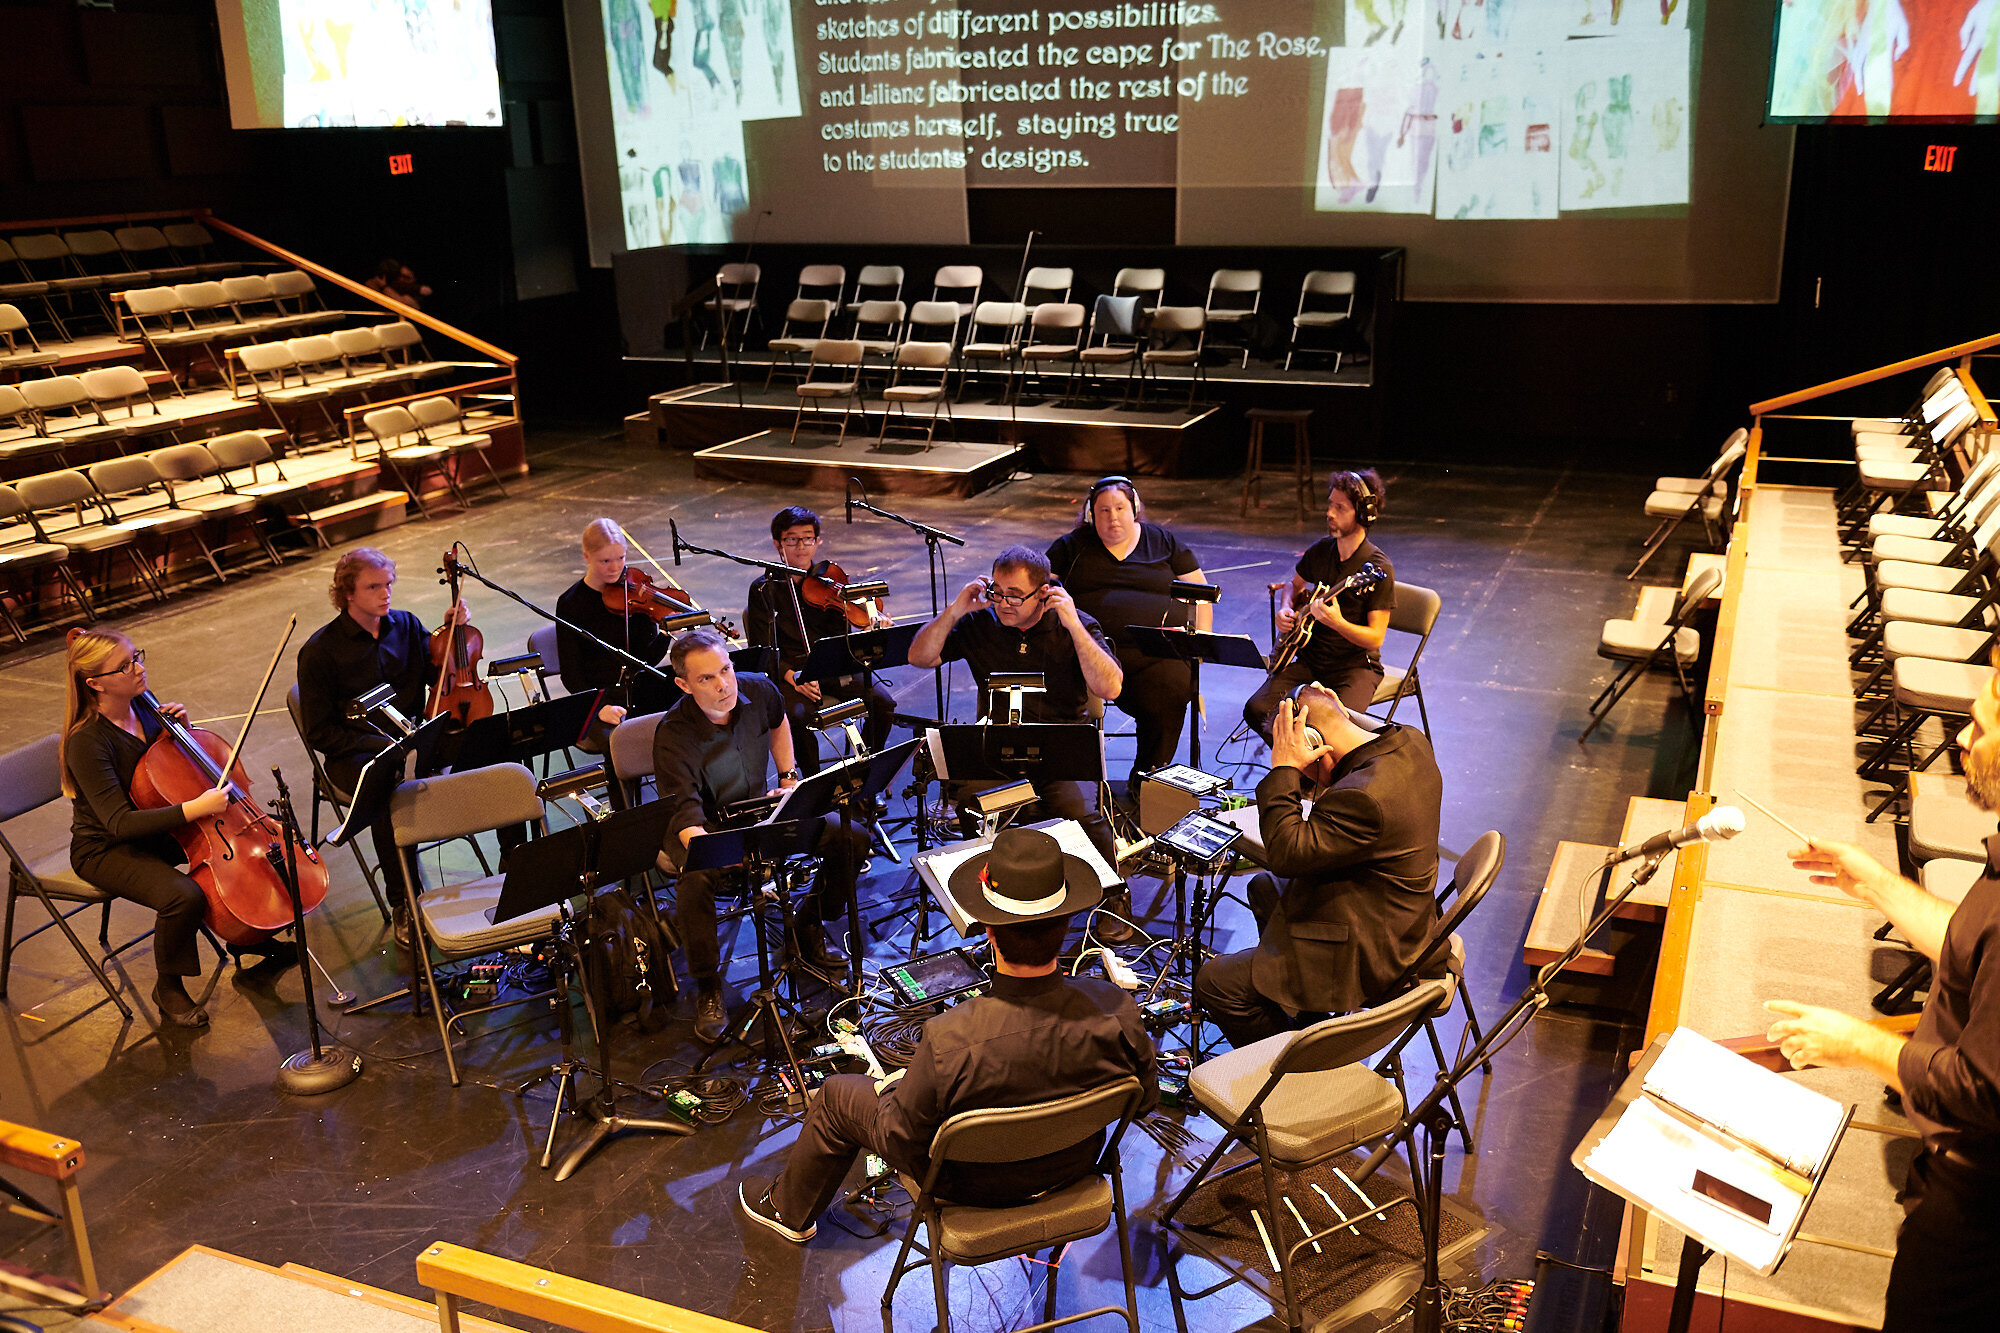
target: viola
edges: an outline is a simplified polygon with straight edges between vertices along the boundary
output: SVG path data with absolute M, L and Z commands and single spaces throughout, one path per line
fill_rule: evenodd
M 172 833 L 187 858 L 188 872 L 207 897 L 206 925 L 218 938 L 239 948 L 257 944 L 293 922 L 293 909 L 281 867 L 283 835 L 280 825 L 249 797 L 250 784 L 240 762 L 231 766 L 226 779 L 222 767 L 232 762 L 230 742 L 214 732 L 188 726 L 163 713 L 150 689 L 135 698 L 135 706 L 156 717 L 163 730 L 142 756 L 133 778 L 131 796 L 138 809 L 160 809 L 192 801 L 211 789 L 227 786 L 232 797 L 221 815 L 178 826 Z M 311 912 L 325 900 L 329 884 L 328 870 L 313 846 L 295 846 L 297 882 L 302 912 Z
M 644 615 L 657 623 L 670 618 L 706 613 L 684 588 L 664 586 L 655 582 L 646 572 L 628 565 L 617 581 L 600 591 L 605 607 L 617 613 Z M 741 638 L 736 627 L 726 619 L 711 616 L 711 622 L 727 639 Z
M 883 586 L 881 580 L 851 581 L 840 565 L 828 561 L 816 566 L 804 576 L 801 582 L 801 595 L 808 604 L 824 609 L 833 608 L 840 610 L 852 628 L 869 629 L 883 614 L 879 605 L 887 596 L 886 589 L 859 596 L 850 593 L 848 587 Z
M 427 718 L 449 713 L 461 726 L 494 713 L 494 700 L 478 666 L 483 652 L 483 636 L 473 624 L 457 625 L 455 611 L 460 599 L 460 578 L 462 567 L 453 548 L 445 553 L 443 567 L 454 613 L 429 639 L 429 663 L 437 670 L 425 714 Z

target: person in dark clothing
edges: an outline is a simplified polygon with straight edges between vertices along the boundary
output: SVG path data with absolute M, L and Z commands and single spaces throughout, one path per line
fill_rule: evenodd
M 1049 566 L 1078 603 L 1110 635 L 1123 675 L 1123 686 L 1114 706 L 1135 720 L 1137 735 L 1134 761 L 1127 788 L 1135 799 L 1138 775 L 1172 762 L 1193 693 L 1192 671 L 1185 659 L 1149 657 L 1134 642 L 1130 632 L 1135 625 L 1187 627 L 1206 634 L 1212 628 L 1212 604 L 1196 603 L 1190 618 L 1188 604 L 1174 599 L 1168 591 L 1174 580 L 1208 583 L 1197 557 L 1167 528 L 1144 521 L 1144 508 L 1130 479 L 1111 475 L 1091 486 L 1078 526 L 1048 547 Z
M 928 1020 L 909 1066 L 879 1083 L 863 1075 L 837 1074 L 823 1084 L 775 1182 L 746 1178 L 739 1184 L 739 1204 L 750 1219 L 797 1244 L 809 1240 L 860 1151 L 874 1151 L 896 1170 L 919 1179 L 926 1176 L 934 1133 L 950 1117 L 967 1110 L 1028 1105 L 1087 1091 L 1135 1075 L 1143 1089 L 1136 1117 L 1158 1104 L 1155 1051 L 1131 996 L 1104 980 L 1062 976 L 1056 961 L 1073 913 L 1090 908 L 1099 898 L 1096 875 L 1082 859 L 1064 854 L 1054 838 L 1039 830 L 1009 829 L 999 833 L 988 853 L 963 862 L 952 874 L 949 889 L 967 915 L 985 927 L 997 960 L 991 991 Z M 941 1198 L 976 1207 L 1004 1207 L 1069 1184 L 1089 1173 L 1102 1151 L 1102 1135 L 1031 1160 L 1002 1163 L 947 1163 L 936 1185 Z
M 199 884 L 179 869 L 187 859 L 171 834 L 178 826 L 223 814 L 230 798 L 226 789 L 215 788 L 184 804 L 152 810 L 136 809 L 130 795 L 134 773 L 162 724 L 134 701 L 148 689 L 144 655 L 123 634 L 100 628 L 70 632 L 66 663 L 66 703 L 61 745 L 62 791 L 74 801 L 69 863 L 76 874 L 89 884 L 155 910 L 154 951 L 157 977 L 152 996 L 164 1020 L 182 1027 L 205 1027 L 209 1015 L 188 993 L 182 978 L 201 973 L 196 940 L 208 906 Z M 159 710 L 184 723 L 188 714 L 180 703 L 164 703 Z
M 1296 565 L 1289 598 L 1276 615 L 1280 636 L 1290 635 L 1301 614 L 1318 622 L 1303 650 L 1288 665 L 1272 673 L 1245 703 L 1244 718 L 1267 742 L 1271 740 L 1271 721 L 1278 703 L 1304 682 L 1314 681 L 1334 692 L 1349 709 L 1367 710 L 1384 675 L 1380 655 L 1395 602 L 1394 567 L 1385 554 L 1369 540 L 1368 531 L 1386 510 L 1386 485 L 1374 471 L 1338 471 L 1331 476 L 1327 513 L 1328 535 L 1306 550 Z M 1373 564 L 1382 576 L 1324 599 L 1314 599 L 1295 612 L 1290 603 L 1318 585 L 1339 586 Z
M 320 755 L 327 775 L 338 787 L 353 793 L 366 764 L 390 744 L 390 739 L 367 721 L 347 717 L 347 704 L 380 684 L 394 687 L 396 709 L 414 722 L 422 717 L 429 677 L 428 632 L 414 613 L 392 608 L 396 563 L 376 547 L 359 547 L 343 553 L 336 564 L 328 594 L 337 616 L 313 634 L 301 648 L 297 662 L 300 716 L 307 744 Z M 402 862 L 387 816 L 371 827 L 371 837 L 387 887 L 398 943 L 410 943 Z M 460 625 L 469 619 L 462 599 L 451 612 Z
M 1795 1070 L 1817 1065 L 1862 1068 L 1895 1090 L 1922 1143 L 1903 1184 L 1901 1200 L 1905 1212 L 1888 1281 L 1884 1333 L 1989 1329 L 2000 1290 L 2000 832 L 1985 839 L 1985 871 L 1958 905 L 1934 896 L 1850 844 L 1818 839 L 1789 854 L 1795 868 L 1811 872 L 1813 883 L 1837 888 L 1886 915 L 1899 934 L 1933 963 L 1934 977 L 1915 1032 L 1907 1038 L 1831 1009 L 1781 999 L 1765 1006 L 1783 1016 L 1768 1031 Z M 1958 737 L 1969 798 L 1984 811 L 2000 811 L 2000 677 L 1990 678 L 1974 702 L 1971 720 Z
M 672 807 L 663 850 L 678 866 L 693 838 L 718 827 L 726 807 L 797 785 L 799 778 L 790 732 L 774 682 L 755 673 L 736 674 L 721 634 L 703 626 L 679 635 L 669 656 L 682 697 L 661 719 L 653 739 L 654 774 L 658 798 Z M 837 817 L 825 818 L 814 849 L 824 860 L 813 887 L 794 907 L 786 932 L 792 948 L 806 964 L 828 974 L 847 967 L 847 960 L 829 946 L 823 924 L 846 910 L 867 845 L 866 833 L 857 828 L 843 834 Z M 681 873 L 676 882 L 676 914 L 689 971 L 697 989 L 695 1033 L 704 1042 L 718 1042 L 728 1024 L 720 990 L 719 945 L 713 900 L 728 871 L 711 869 Z M 772 761 L 777 765 L 777 786 L 768 784 Z
M 1283 880 L 1263 871 L 1251 880 L 1248 897 L 1260 931 L 1256 948 L 1211 958 L 1195 974 L 1196 1002 L 1233 1045 L 1241 1046 L 1328 1014 L 1357 1011 L 1393 997 L 1386 991 L 1422 952 L 1437 922 L 1435 891 L 1442 790 L 1440 774 L 1428 740 L 1416 729 L 1386 723 L 1376 732 L 1360 726 L 1332 692 L 1310 683 L 1279 706 L 1274 722 L 1272 769 L 1256 790 L 1265 861 Z M 1302 803 L 1316 792 L 1309 814 Z
M 804 666 L 812 644 L 824 639 L 848 634 L 852 627 L 840 608 L 812 606 L 800 593 L 801 575 L 784 580 L 766 572 L 750 584 L 744 630 L 751 644 L 777 648 L 781 670 L 777 678 L 803 774 L 817 774 L 821 762 L 819 733 L 809 724 L 822 703 L 864 698 L 868 709 L 860 734 L 871 753 L 881 749 L 892 729 L 895 700 L 869 673 L 825 682 L 799 681 L 797 671 Z M 821 520 L 816 511 L 793 505 L 775 513 L 770 524 L 773 546 L 785 564 L 804 573 L 821 571 Z M 875 629 L 889 626 L 891 619 L 878 613 L 872 618 Z M 801 620 L 808 638 L 800 638 Z
M 629 543 L 620 525 L 608 518 L 596 518 L 585 527 L 581 540 L 586 573 L 559 596 L 555 611 L 564 623 L 557 626 L 557 665 L 564 687 L 571 693 L 615 689 L 628 664 L 568 626 L 574 625 L 652 665 L 658 664 L 667 654 L 671 639 L 644 613 L 615 611 L 606 605 L 603 592 L 619 583 L 624 574 Z M 584 748 L 601 754 L 610 729 L 625 719 L 628 711 L 624 698 L 608 698 L 597 711 Z

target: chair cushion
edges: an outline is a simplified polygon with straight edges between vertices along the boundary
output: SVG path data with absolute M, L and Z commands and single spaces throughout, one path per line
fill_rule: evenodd
M 1918 463 L 1861 461 L 1858 468 L 1863 485 L 1871 489 L 1898 492 L 1913 490 L 1932 474 L 1929 465 Z
M 466 957 L 504 949 L 547 936 L 560 916 L 554 905 L 496 925 L 492 920 L 504 877 L 495 875 L 454 884 L 426 888 L 418 900 L 427 934 L 440 952 L 452 957 Z
M 1953 593 L 1967 577 L 1967 571 L 1956 566 L 1900 561 L 1886 561 L 1873 568 L 1873 581 L 1878 594 L 1897 588 L 1937 593 Z
M 1665 638 L 1663 625 L 1624 619 L 1604 621 L 1598 648 L 1599 655 L 1623 660 L 1639 660 L 1650 656 Z M 1683 626 L 1675 632 L 1674 653 L 1682 664 L 1689 664 L 1695 661 L 1700 649 L 1700 633 L 1691 627 Z
M 849 380 L 839 382 L 815 381 L 799 384 L 794 391 L 801 397 L 825 397 L 848 396 L 857 393 L 858 381 Z
M 1979 607 L 1978 599 L 1969 596 L 1896 587 L 1891 587 L 1884 592 L 1881 601 L 1880 613 L 1885 620 L 1910 620 L 1946 625 L 1956 625 Z
M 1695 510 L 1698 494 L 1660 490 L 1650 494 L 1645 504 L 1645 512 L 1648 517 L 1666 518 L 1689 514 Z M 1723 512 L 1726 497 L 1719 493 L 1712 493 L 1702 505 L 1702 510 L 1710 520 L 1718 519 Z
M 897 385 L 883 390 L 882 396 L 885 400 L 909 402 L 926 401 L 942 398 L 944 393 L 942 386 L 935 385 L 925 386 L 911 386 Z
M 19 545 L 0 547 L 0 569 L 15 567 L 27 567 L 67 559 L 68 548 L 50 543 L 26 542 Z
M 1887 534 L 1874 540 L 1870 545 L 1869 558 L 1874 561 L 1895 560 L 1927 564 L 1945 564 L 1959 548 L 1955 542 Z
M 777 352 L 801 352 L 810 353 L 817 345 L 820 339 L 799 337 L 801 338 L 785 338 L 773 339 L 767 344 L 770 351 Z
M 1857 461 L 1868 462 L 1913 463 L 1921 456 L 1916 449 L 1879 442 L 1856 442 L 1855 454 Z
M 1961 902 L 1972 887 L 1984 874 L 1985 864 L 1983 860 L 1978 861 L 1944 857 L 1925 862 L 1921 867 L 1920 880 L 1923 888 L 1934 896 L 1954 904 Z
M 70 867 L 67 850 L 50 854 L 33 863 L 30 868 L 54 900 L 81 903 L 96 903 L 110 901 L 114 895 L 81 879 Z
M 1908 829 L 1910 857 L 1919 863 L 1945 858 L 1985 861 L 1984 839 L 1995 832 L 1996 816 L 1975 806 L 1968 796 L 1965 778 L 1932 770 L 1909 773 L 1910 821 Z
M 1869 516 L 1868 533 L 1871 539 L 1881 536 L 1894 535 L 1925 539 L 1935 539 L 1944 527 L 1940 519 L 1904 514 L 1880 513 Z
M 1094 1174 L 1065 1187 L 1021 1204 L 995 1209 L 949 1204 L 940 1206 L 939 1246 L 943 1257 L 953 1264 L 977 1265 L 1094 1236 L 1110 1225 L 1113 1217 L 1113 1191 L 1106 1177 Z
M 1404 1102 L 1395 1085 L 1360 1064 L 1318 1073 L 1295 1074 L 1283 1079 L 1259 1109 L 1266 1125 L 1274 1163 L 1303 1165 L 1378 1137 L 1394 1127 L 1404 1114 Z M 1198 1064 L 1190 1074 L 1190 1090 L 1204 1109 L 1223 1123 L 1235 1123 L 1265 1084 L 1272 1064 L 1293 1038 L 1292 1033 L 1281 1033 Z
M 1994 636 L 1984 629 L 1964 629 L 1912 621 L 1891 621 L 1884 628 L 1882 643 L 1883 655 L 1892 661 L 1903 657 L 1936 659 L 1947 662 L 1969 662 L 1983 652 Z
M 1896 701 L 1904 707 L 1957 715 L 1969 715 L 1973 702 L 1996 672 L 1991 666 L 1960 661 L 1942 661 L 1925 657 L 1905 656 L 1896 660 L 1892 674 Z

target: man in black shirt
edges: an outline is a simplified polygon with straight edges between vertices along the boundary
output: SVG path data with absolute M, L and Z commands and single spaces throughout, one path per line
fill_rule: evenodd
M 931 669 L 953 660 L 966 660 L 982 693 L 995 672 L 1040 672 L 1044 677 L 1045 693 L 1024 698 L 1023 722 L 1076 723 L 1087 721 L 1089 697 L 1116 700 L 1122 687 L 1122 671 L 1107 636 L 1058 583 L 1052 583 L 1046 555 L 1019 544 L 1003 550 L 992 565 L 992 577 L 967 584 L 940 615 L 922 627 L 911 644 L 910 663 Z M 1037 798 L 1046 815 L 1080 821 L 1109 864 L 1116 866 L 1115 847 L 1109 827 L 1081 783 L 1074 781 L 1037 782 Z M 987 783 L 952 783 L 951 798 L 960 801 Z
M 1349 709 L 1367 710 L 1384 675 L 1380 655 L 1395 602 L 1394 569 L 1387 556 L 1368 539 L 1368 530 L 1386 509 L 1385 485 L 1376 472 L 1335 472 L 1331 478 L 1327 514 L 1328 536 L 1307 549 L 1295 568 L 1290 601 L 1319 585 L 1338 586 L 1373 564 L 1383 576 L 1326 599 L 1315 599 L 1296 612 L 1288 603 L 1277 612 L 1279 635 L 1289 635 L 1302 614 L 1318 622 L 1303 650 L 1288 665 L 1271 674 L 1245 703 L 1244 719 L 1269 742 L 1271 738 L 1271 720 L 1278 703 L 1306 681 L 1316 681 L 1334 692 Z
M 1064 854 L 1055 839 L 1039 830 L 1007 829 L 998 834 L 988 855 L 975 856 L 952 872 L 949 889 L 967 915 L 985 927 L 997 961 L 991 992 L 930 1019 L 908 1067 L 878 1084 L 863 1075 L 837 1075 L 824 1082 L 776 1182 L 745 1178 L 739 1186 L 739 1202 L 748 1218 L 798 1244 L 810 1239 L 860 1150 L 873 1151 L 899 1171 L 922 1180 L 937 1129 L 953 1115 L 970 1110 L 1028 1105 L 1088 1091 L 1136 1075 L 1142 1088 L 1135 1118 L 1151 1110 L 1159 1098 L 1154 1048 L 1131 996 L 1104 980 L 1063 977 L 1056 962 L 1072 915 L 1098 902 L 1097 876 L 1082 859 Z M 949 1163 L 939 1172 L 938 1195 L 953 1202 L 978 1207 L 1004 1207 L 1069 1184 L 1089 1173 L 1103 1149 L 1101 1134 L 1064 1149 L 1023 1161 L 981 1164 Z
M 609 518 L 597 518 L 587 525 L 580 540 L 587 571 L 558 598 L 555 611 L 564 620 L 652 665 L 660 662 L 669 648 L 669 638 L 651 618 L 641 613 L 612 611 L 605 603 L 603 591 L 616 586 L 624 575 L 628 543 L 622 528 Z M 571 694 L 608 689 L 617 685 L 627 663 L 564 624 L 557 627 L 558 666 L 564 686 Z M 622 699 L 601 706 L 593 730 L 616 726 L 627 714 Z
M 1905 1113 L 1923 1140 L 1902 1187 L 1903 1219 L 1888 1284 L 1883 1333 L 1989 1329 L 2000 1292 L 2000 834 L 1987 838 L 1985 872 L 1958 905 L 1934 896 L 1850 844 L 1817 839 L 1790 854 L 1794 867 L 1811 872 L 1814 884 L 1836 887 L 1885 914 L 1903 938 L 1934 963 L 1934 977 L 1917 1029 L 1908 1039 L 1836 1011 L 1784 1000 L 1768 1001 L 1766 1007 L 1784 1015 L 1768 1033 L 1796 1069 L 1819 1065 L 1863 1068 L 1900 1093 Z M 1985 685 L 1958 740 L 1970 799 L 1987 812 L 2000 810 L 2000 676 Z
M 664 851 L 679 865 L 692 839 L 719 826 L 726 807 L 797 785 L 799 778 L 791 734 L 775 684 L 754 672 L 737 675 L 721 634 L 704 626 L 679 635 L 670 653 L 676 683 L 685 694 L 662 718 L 654 735 L 654 775 L 659 799 L 672 807 Z M 827 945 L 823 923 L 846 908 L 868 840 L 858 828 L 843 838 L 838 819 L 824 821 L 815 849 L 824 860 L 814 886 L 795 906 L 787 937 L 805 963 L 828 973 L 846 967 L 846 960 Z M 727 871 L 703 870 L 681 873 L 676 883 L 676 917 L 697 994 L 695 1033 L 705 1042 L 719 1041 L 727 1022 L 720 991 L 719 946 L 713 899 Z M 777 787 L 768 783 L 773 760 L 777 768 Z
M 777 511 L 770 523 L 773 544 L 784 563 L 803 574 L 785 580 L 766 573 L 751 582 L 744 629 L 752 645 L 777 648 L 781 670 L 777 678 L 802 770 L 808 776 L 818 772 L 820 761 L 819 735 L 810 723 L 823 702 L 865 698 L 868 711 L 860 733 L 870 752 L 880 750 L 890 734 L 896 700 L 869 673 L 826 682 L 809 682 L 796 679 L 814 642 L 850 633 L 851 625 L 841 608 L 813 606 L 800 593 L 801 577 L 820 563 L 821 519 L 815 511 L 796 505 Z M 876 614 L 872 627 L 888 627 L 890 618 Z M 801 620 L 808 638 L 800 638 Z

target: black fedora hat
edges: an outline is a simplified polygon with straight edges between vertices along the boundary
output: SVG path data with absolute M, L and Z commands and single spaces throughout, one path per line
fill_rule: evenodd
M 1082 911 L 1099 904 L 1103 897 L 1097 874 L 1083 858 L 1065 853 L 1054 837 L 1034 828 L 1001 830 L 990 848 L 966 860 L 953 870 L 947 887 L 965 915 L 980 925 L 1023 924 Z

